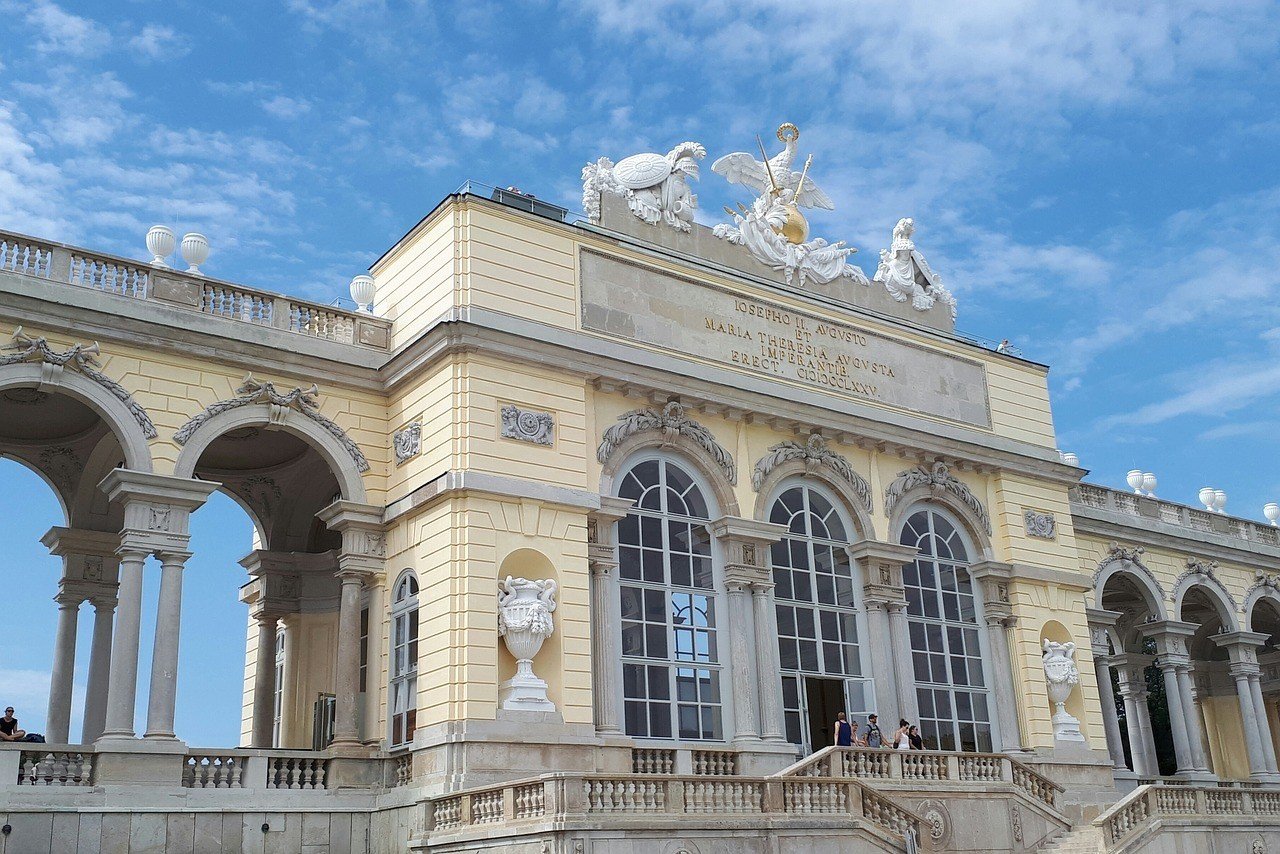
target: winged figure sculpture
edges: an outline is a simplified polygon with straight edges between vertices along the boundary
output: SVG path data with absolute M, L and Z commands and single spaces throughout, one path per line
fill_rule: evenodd
M 779 193 L 783 190 L 791 190 L 796 205 L 832 210 L 834 206 L 830 198 L 802 171 L 792 170 L 796 155 L 799 131 L 795 124 L 785 123 L 778 128 L 777 137 L 784 145 L 783 150 L 766 161 L 757 160 L 754 155 L 746 152 L 736 152 L 718 158 L 712 165 L 713 171 L 725 177 L 730 183 L 741 184 L 762 194 Z

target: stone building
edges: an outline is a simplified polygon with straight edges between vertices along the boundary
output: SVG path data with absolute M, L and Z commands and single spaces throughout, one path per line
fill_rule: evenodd
M 1269 525 L 1080 482 L 1085 472 L 1056 449 L 1044 366 L 956 334 L 952 300 L 900 221 L 873 281 L 847 263 L 842 245 L 809 239 L 800 208 L 821 193 L 796 172 L 714 230 L 693 222 L 689 185 L 702 147 L 689 142 L 669 153 L 588 166 L 584 219 L 514 191 L 450 195 L 372 266 L 373 310 L 353 312 L 33 237 L 0 232 L 0 332 L 13 343 L 0 357 L 0 452 L 36 470 L 59 496 L 66 515 L 42 540 L 65 564 L 49 624 L 57 636 L 46 745 L 0 744 L 0 851 L 17 852 L 709 852 L 942 850 L 1268 851 L 1280 846 L 1276 692 L 1280 687 L 1280 541 Z M 242 745 L 196 749 L 174 733 L 180 613 L 190 514 L 220 488 L 247 510 L 257 530 L 240 597 L 248 609 Z M 926 751 L 832 747 L 838 711 L 860 724 L 877 712 L 887 742 L 901 717 L 920 725 Z M 142 637 L 142 577 L 149 557 L 160 562 L 155 637 Z M 75 657 L 90 662 L 82 732 L 69 732 Z M 137 681 L 150 684 L 143 731 L 134 728 Z M 90 604 L 92 648 L 76 649 L 76 626 Z M 138 672 L 141 644 L 155 646 L 150 672 Z

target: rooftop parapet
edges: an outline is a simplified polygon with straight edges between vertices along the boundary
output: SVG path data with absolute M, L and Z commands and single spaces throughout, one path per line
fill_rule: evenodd
M 1090 484 L 1080 483 L 1071 490 L 1072 503 L 1077 506 L 1145 520 L 1152 520 L 1184 529 L 1189 532 L 1216 534 L 1232 539 L 1275 547 L 1280 545 L 1280 529 L 1250 520 L 1194 508 L 1187 505 Z
M 0 230 L 0 273 L 12 273 L 113 294 L 124 298 L 154 301 L 234 321 L 270 327 L 334 342 L 388 350 L 391 322 L 365 313 L 321 304 L 128 259 Z

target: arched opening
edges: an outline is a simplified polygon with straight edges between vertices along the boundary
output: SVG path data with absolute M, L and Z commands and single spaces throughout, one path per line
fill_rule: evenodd
M 389 670 L 389 710 L 390 720 L 389 747 L 394 748 L 411 743 L 416 728 L 419 619 L 419 583 L 412 569 L 404 571 L 396 581 L 392 591 L 391 616 L 391 640 Z
M 770 548 L 770 563 L 774 581 L 785 730 L 786 738 L 806 753 L 835 744 L 833 725 L 838 713 L 845 711 L 852 722 L 875 710 L 864 650 L 865 624 L 861 617 L 861 578 L 847 549 L 854 533 L 848 513 L 828 490 L 810 481 L 795 479 L 784 482 L 777 490 L 769 506 L 767 521 L 787 527 L 788 533 Z
M 719 586 L 708 525 L 713 516 L 706 485 L 692 474 L 692 467 L 682 460 L 647 453 L 628 463 L 618 483 L 618 497 L 635 500 L 632 510 L 618 523 L 618 538 L 624 726 L 627 734 L 636 738 L 722 741 L 725 736 L 725 685 L 719 639 Z
M 968 569 L 974 549 L 958 519 L 940 506 L 925 504 L 913 507 L 902 528 L 899 542 L 919 549 L 916 559 L 903 567 L 908 627 L 920 720 L 919 725 L 926 747 L 936 749 L 990 752 L 993 748 L 994 700 L 984 665 L 985 643 L 981 626 L 981 602 Z
M 1264 708 L 1267 717 L 1268 731 L 1272 737 L 1276 752 L 1280 754 L 1280 702 L 1280 678 L 1276 678 L 1280 670 L 1280 598 L 1266 596 L 1258 599 L 1251 609 L 1249 623 L 1251 631 L 1266 635 L 1266 641 L 1258 651 L 1258 660 L 1262 670 L 1261 688 L 1263 692 Z

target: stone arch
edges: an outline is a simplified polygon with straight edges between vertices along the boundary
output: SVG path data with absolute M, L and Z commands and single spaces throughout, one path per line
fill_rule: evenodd
M 839 501 L 842 508 L 853 523 L 855 537 L 851 537 L 850 543 L 860 540 L 874 539 L 874 529 L 870 512 L 847 482 L 837 476 L 828 468 L 821 466 L 808 466 L 803 460 L 792 460 L 776 466 L 761 483 L 757 493 L 753 518 L 760 521 L 767 521 L 771 507 L 784 483 L 794 480 L 800 482 L 807 480 L 817 481 Z
M 639 455 L 652 450 L 665 452 L 682 460 L 709 487 L 720 514 L 732 516 L 740 515 L 738 504 L 733 488 L 717 460 L 699 444 L 679 434 L 673 436 L 661 431 L 646 431 L 629 435 L 615 446 L 602 466 L 600 489 L 601 495 L 616 495 L 619 477 L 635 464 Z
M 289 432 L 311 445 L 327 462 L 340 487 L 343 499 L 359 503 L 366 503 L 366 493 L 361 472 L 348 447 L 330 432 L 297 411 L 262 402 L 243 405 L 211 415 L 196 427 L 187 439 L 175 465 L 174 474 L 178 477 L 189 478 L 193 476 L 201 456 L 213 441 L 228 432 L 244 427 L 260 427 L 269 426 Z
M 44 362 L 21 362 L 0 366 L 0 391 L 21 387 L 40 387 L 53 393 L 65 394 L 86 405 L 102 418 L 121 446 L 127 467 L 134 471 L 152 472 L 153 464 L 146 432 L 133 411 L 113 393 L 98 383 L 74 371 L 64 369 L 57 371 L 54 377 L 47 377 Z
M 1184 602 L 1187 595 L 1193 591 L 1200 591 L 1206 598 L 1222 620 L 1224 631 L 1235 631 L 1240 627 L 1236 612 L 1237 608 L 1234 599 L 1219 579 L 1212 575 L 1184 574 L 1174 591 L 1174 603 L 1173 612 L 1177 620 L 1183 620 Z
M 1264 601 L 1268 602 L 1280 616 L 1280 587 L 1274 580 L 1268 579 L 1256 581 L 1246 592 L 1242 607 L 1244 617 L 1242 628 L 1246 631 L 1257 631 L 1254 627 L 1254 616 L 1257 606 Z
M 903 492 L 895 502 L 889 520 L 889 534 L 892 542 L 898 542 L 901 532 L 910 516 L 920 508 L 929 505 L 943 508 L 957 519 L 974 552 L 970 557 L 971 563 L 994 557 L 991 540 L 984 520 L 978 516 L 968 504 L 958 500 L 949 493 L 932 490 L 928 485 L 922 484 Z
M 1155 576 L 1141 561 L 1140 550 L 1125 550 L 1113 547 L 1112 552 L 1100 562 L 1095 572 L 1093 580 L 1094 585 L 1093 592 L 1095 607 L 1103 608 L 1103 596 L 1107 584 L 1114 576 L 1123 575 L 1134 583 L 1149 609 L 1158 619 L 1163 620 L 1168 618 L 1164 603 L 1165 593 Z
M 49 475 L 38 466 L 23 458 L 15 455 L 4 455 L 0 458 L 9 460 L 31 472 L 45 484 L 58 502 L 62 512 L 62 525 L 69 527 L 73 525 L 72 516 L 73 498 L 69 496 L 64 496 L 63 492 L 54 482 Z

